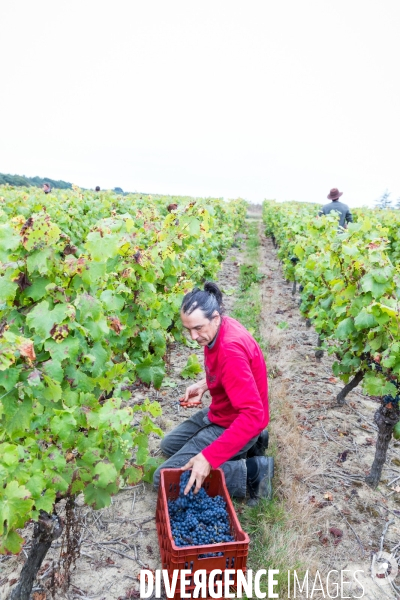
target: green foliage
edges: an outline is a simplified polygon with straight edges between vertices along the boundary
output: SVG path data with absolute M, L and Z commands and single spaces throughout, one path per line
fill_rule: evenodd
M 338 358 L 333 367 L 334 373 L 346 382 L 360 370 L 365 372 L 363 383 L 365 391 L 372 395 L 397 395 L 394 383 L 400 380 L 400 351 L 399 316 L 400 279 L 398 230 L 400 221 L 397 211 L 373 211 L 363 210 L 356 213 L 357 222 L 349 224 L 347 229 L 337 230 L 337 219 L 330 215 L 319 218 L 317 207 L 295 203 L 280 205 L 274 202 L 265 202 L 264 207 L 264 218 L 267 234 L 273 235 L 279 246 L 278 254 L 283 262 L 285 275 L 289 279 L 296 279 L 303 284 L 301 310 L 304 315 L 312 320 L 317 332 L 326 343 L 327 350 Z M 299 259 L 296 264 L 289 259 L 293 255 Z M 376 364 L 382 364 L 382 372 L 377 371 Z
M 199 362 L 197 355 L 193 354 L 188 357 L 187 363 L 182 371 L 181 370 L 180 376 L 185 379 L 190 378 L 195 378 L 197 374 L 201 372 L 202 368 Z
M 244 220 L 245 206 L 240 200 L 229 203 L 217 200 L 176 201 L 177 208 L 172 214 L 166 209 L 172 198 L 156 198 L 106 193 L 85 192 L 76 187 L 71 191 L 57 191 L 46 196 L 38 189 L 0 189 L 0 411 L 0 523 L 1 551 L 18 552 L 23 541 L 14 531 L 30 519 L 37 519 L 40 510 L 51 511 L 56 498 L 83 493 L 87 503 L 95 508 L 107 506 L 123 481 L 132 484 L 144 477 L 149 479 L 158 463 L 148 453 L 149 433 L 162 434 L 151 419 L 161 413 L 159 405 L 148 401 L 129 407 L 124 404 L 130 398 L 129 385 L 138 378 L 149 386 L 160 387 L 165 373 L 163 358 L 170 342 L 183 340 L 178 315 L 184 292 L 207 278 L 214 278 L 225 250 L 232 243 L 234 232 Z

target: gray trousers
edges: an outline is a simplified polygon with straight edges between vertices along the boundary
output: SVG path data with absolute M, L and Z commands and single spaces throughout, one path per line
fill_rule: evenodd
M 160 470 L 166 468 L 180 468 L 214 441 L 221 436 L 226 429 L 210 422 L 207 416 L 209 408 L 204 408 L 179 425 L 164 437 L 161 442 L 161 450 L 168 458 L 155 472 L 153 478 L 154 487 L 158 488 L 160 480 Z M 246 495 L 247 472 L 245 459 L 239 458 L 225 462 L 220 466 L 224 473 L 228 490 L 231 496 L 243 499 Z M 245 445 L 236 457 L 240 456 L 249 450 L 257 440 L 257 435 Z

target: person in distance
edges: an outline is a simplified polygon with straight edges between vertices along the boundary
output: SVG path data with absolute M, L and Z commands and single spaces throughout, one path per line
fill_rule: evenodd
M 332 211 L 336 211 L 340 214 L 339 221 L 339 226 L 343 228 L 347 228 L 347 223 L 353 222 L 352 215 L 349 208 L 345 203 L 339 202 L 339 197 L 341 197 L 344 192 L 339 192 L 338 188 L 333 188 L 327 197 L 331 202 L 323 206 L 319 213 L 320 216 L 329 214 Z
M 183 326 L 197 343 L 204 348 L 204 358 L 206 378 L 189 386 L 180 402 L 185 407 L 200 406 L 203 394 L 209 389 L 212 399 L 210 407 L 201 409 L 165 436 L 161 443 L 161 449 L 168 458 L 155 472 L 153 482 L 156 489 L 159 485 L 162 468 L 180 468 L 184 471 L 191 470 L 191 475 L 185 490 L 186 495 L 195 483 L 196 494 L 212 468 L 222 468 L 230 495 L 244 499 L 247 489 L 250 496 L 249 505 L 255 505 L 260 497 L 272 498 L 273 458 L 264 456 L 268 443 L 268 435 L 265 429 L 269 421 L 268 388 L 266 363 L 260 347 L 248 331 L 237 320 L 224 315 L 221 291 L 214 282 L 206 282 L 203 290 L 195 288 L 184 296 L 180 314 Z
M 42 188 L 45 194 L 47 194 L 51 192 L 51 187 L 49 183 L 44 183 Z

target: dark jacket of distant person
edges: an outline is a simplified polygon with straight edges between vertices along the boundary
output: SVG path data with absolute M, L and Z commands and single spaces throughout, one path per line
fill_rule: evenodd
M 323 206 L 318 215 L 326 215 L 333 211 L 337 211 L 339 214 L 339 226 L 343 228 L 347 228 L 347 223 L 353 222 L 353 218 L 348 205 L 343 203 L 338 200 L 340 196 L 342 196 L 343 192 L 339 192 L 338 188 L 333 188 L 327 197 L 331 202 Z

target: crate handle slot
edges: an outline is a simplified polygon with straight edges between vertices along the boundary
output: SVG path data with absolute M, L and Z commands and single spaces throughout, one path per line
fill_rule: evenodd
M 217 558 L 224 558 L 222 557 L 226 554 L 223 552 L 218 552 L 219 556 L 208 556 L 204 554 L 199 554 L 197 558 L 201 560 L 206 559 L 210 559 L 210 558 L 214 559 Z M 211 554 L 215 554 L 217 553 L 213 553 Z M 228 558 L 227 560 L 229 560 Z

